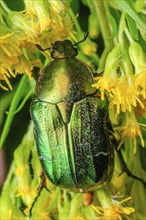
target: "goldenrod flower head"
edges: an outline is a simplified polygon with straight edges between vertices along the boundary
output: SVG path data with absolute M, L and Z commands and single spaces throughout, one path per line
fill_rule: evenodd
M 51 6 L 51 11 L 55 14 L 56 12 L 56 14 L 60 13 L 65 10 L 65 4 L 64 6 L 65 1 L 63 4 L 63 1 L 59 0 L 58 1 L 54 0 L 49 0 L 50 8 Z
M 119 144 L 118 149 L 119 149 L 122 144 L 123 144 L 125 139 L 127 138 L 131 138 L 133 140 L 134 146 L 134 153 L 136 153 L 137 139 L 138 135 L 140 138 L 142 147 L 144 147 L 144 141 L 142 135 L 141 128 L 140 130 L 140 125 L 137 121 L 133 112 L 133 110 L 131 113 L 127 112 L 124 114 L 124 121 L 122 125 L 114 129 L 120 132 L 121 134 L 121 140 Z
M 26 17 L 31 23 L 31 27 L 36 31 L 34 32 L 38 31 L 38 35 L 49 28 L 50 28 L 51 22 L 51 15 L 49 13 L 50 11 L 48 6 L 47 1 L 24 1 L 26 8 L 25 13 L 26 11 Z M 37 29 L 34 28 L 38 27 L 37 28 Z
M 55 41 L 63 39 L 67 36 L 72 34 L 72 23 L 70 18 L 66 12 L 66 10 L 68 7 L 69 3 L 63 2 L 59 0 L 60 1 L 53 1 L 55 0 L 47 1 L 48 0 L 40 1 L 29 1 L 25 0 L 24 2 L 26 7 L 25 14 L 27 19 L 31 25 L 31 27 L 34 31 L 36 35 L 35 37 L 34 35 L 34 41 L 41 44 L 44 39 L 45 45 L 46 43 L 45 47 L 47 47 L 51 45 L 51 43 L 55 42 Z M 43 32 L 47 32 L 47 36 L 44 38 Z M 43 39 L 41 39 L 40 38 L 43 34 Z M 49 38 L 49 42 L 48 40 L 47 38 Z
M 16 167 L 16 175 L 21 178 L 25 173 L 27 169 L 27 167 L 22 164 L 19 165 L 21 166 Z
M 25 42 L 24 39 L 18 37 L 18 33 L 10 32 L 12 33 L 6 34 L 4 37 L 3 34 L 0 38 L 1 49 L 1 59 L 0 76 L 0 80 L 5 80 L 6 84 L 7 84 L 8 88 L 5 86 L 1 84 L 2 89 L 12 89 L 9 79 L 11 76 L 15 78 L 18 73 L 24 73 L 28 74 L 30 78 L 31 78 L 33 66 L 37 66 L 40 67 L 42 66 L 41 61 L 34 55 L 35 48 L 34 44 Z M 25 52 L 24 50 L 25 47 Z
M 129 215 L 134 212 L 135 212 L 135 209 L 130 207 L 123 206 L 122 203 L 123 203 L 131 199 L 131 197 L 129 197 L 125 199 L 119 202 L 120 201 L 112 200 L 113 205 L 107 208 L 105 207 L 96 207 L 92 205 L 91 206 L 100 216 L 101 214 L 101 217 L 100 219 L 106 220 L 104 219 L 115 220 L 122 220 L 124 215 Z
M 9 33 L 4 36 L 0 36 L 0 40 L 1 48 L 0 47 L 1 55 L 1 59 L 0 76 L 0 80 L 5 80 L 6 83 L 10 90 L 12 87 L 10 83 L 9 79 L 11 76 L 15 77 L 16 75 L 16 74 L 12 69 L 11 67 L 19 62 L 19 61 L 16 55 L 19 49 L 16 49 L 18 45 L 15 42 L 14 35 L 13 33 Z M 1 87 L 6 90 L 7 90 L 7 87 L 1 84 Z M 11 45 L 10 43 L 11 41 Z
M 102 101 L 105 97 L 105 94 L 107 94 L 109 98 L 110 103 L 109 108 L 116 108 L 117 114 L 121 113 L 120 112 L 120 111 L 124 112 L 128 111 L 131 112 L 132 106 L 136 107 L 138 103 L 144 110 L 144 100 L 146 96 L 145 71 L 144 70 L 138 73 L 132 74 L 132 68 L 130 62 L 130 60 L 128 56 L 127 57 L 124 50 L 123 54 L 120 48 L 121 48 L 118 44 L 118 46 L 113 49 L 113 50 L 109 55 L 107 59 L 105 70 L 103 77 L 98 77 L 94 79 L 99 80 L 93 86 L 100 90 L 101 92 L 101 97 Z
M 39 31 L 38 33 L 37 26 L 36 24 L 35 28 L 31 23 L 30 19 L 27 19 L 27 18 L 23 13 L 19 12 L 20 13 L 12 12 L 11 13 L 11 20 L 12 30 L 14 30 L 15 34 L 16 35 L 21 37 L 21 41 L 27 39 L 29 40 L 27 41 L 33 41 L 34 37 L 38 37 Z
M 36 196 L 37 188 L 38 187 L 31 187 L 25 184 L 26 183 L 22 184 L 20 182 L 17 188 L 17 192 L 18 192 L 16 196 L 19 197 L 21 197 L 24 203 L 30 208 Z
M 26 73 L 31 79 L 33 67 L 42 67 L 41 61 L 35 53 L 36 48 L 34 44 L 40 44 L 44 48 L 50 47 L 52 43 L 58 40 L 64 40 L 65 38 L 74 34 L 72 30 L 73 25 L 71 19 L 69 15 L 66 11 L 69 5 L 69 2 L 61 1 L 50 1 L 46 0 L 42 1 L 28 1 L 24 1 L 26 7 L 24 11 L 18 12 L 12 11 L 5 5 L 3 1 L 0 3 L 2 4 L 1 11 L 3 15 L 1 35 L 0 41 L 1 45 L 2 58 L 2 62 L 0 74 L 0 80 L 5 80 L 7 85 L 0 84 L 1 87 L 6 90 L 8 89 L 12 89 L 9 79 L 12 75 L 14 77 L 18 74 Z
M 129 111 L 130 113 L 133 105 L 135 108 L 137 105 L 138 102 L 142 108 L 144 108 L 144 104 L 143 101 L 142 96 L 145 97 L 145 89 L 143 86 L 141 90 L 139 89 L 140 83 L 143 84 L 142 80 L 141 82 L 140 80 L 138 83 L 137 79 L 134 83 L 134 78 L 133 76 L 125 77 L 119 77 L 121 78 L 114 76 L 116 77 L 108 76 L 110 77 L 104 76 L 100 78 L 97 83 L 94 84 L 94 85 L 97 89 L 99 88 L 101 92 L 101 97 L 102 101 L 105 97 L 106 92 L 108 94 L 110 103 L 109 108 L 116 108 L 117 113 L 119 114 L 121 110 L 123 112 Z M 144 74 L 142 73 L 138 74 L 140 75 Z M 142 79 L 142 77 L 138 77 L 139 79 L 141 78 Z
M 21 197 L 23 201 L 28 208 L 28 210 L 31 206 L 36 196 L 38 187 L 39 187 L 39 181 L 37 182 L 36 178 L 34 181 L 32 180 L 31 179 L 29 171 L 25 171 L 25 173 L 21 176 L 17 176 L 18 180 L 18 186 L 16 188 L 16 197 Z
M 127 111 L 131 112 L 132 106 L 134 107 L 138 106 L 137 105 L 138 102 L 143 109 L 144 107 L 144 103 L 143 103 L 141 98 L 142 98 L 141 94 L 143 93 L 143 87 L 140 92 L 139 88 L 140 82 L 136 85 L 137 82 L 135 80 L 136 77 L 131 76 L 127 77 L 123 77 L 116 79 L 117 84 L 114 89 L 113 87 L 109 95 L 110 97 L 110 103 L 109 107 L 113 107 L 116 106 L 117 112 L 119 114 L 121 109 L 122 112 L 126 112 Z M 141 83 L 143 84 L 142 81 Z
M 40 219 L 47 220 L 51 220 L 53 218 L 49 217 L 49 213 L 47 211 L 45 212 L 41 212 L 40 217 Z

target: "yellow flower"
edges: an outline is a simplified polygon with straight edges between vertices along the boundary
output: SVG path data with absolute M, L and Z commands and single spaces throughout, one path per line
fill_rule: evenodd
M 34 42 L 41 45 L 46 48 L 52 45 L 50 44 L 53 43 L 58 40 L 62 40 L 66 37 L 70 35 L 71 36 L 73 32 L 72 31 L 73 24 L 68 14 L 67 13 L 68 3 L 60 1 L 45 1 L 47 0 L 41 1 L 29 1 L 25 0 L 25 8 L 26 6 L 25 14 L 28 21 L 34 31 L 35 35 L 33 37 Z M 31 32 L 30 35 L 32 35 Z
M 0 80 L 5 80 L 6 83 L 8 87 L 4 86 L 1 84 L 1 87 L 6 90 L 9 89 L 7 88 L 12 89 L 11 82 L 10 84 L 9 78 L 12 77 L 16 77 L 17 73 L 22 74 L 22 73 L 26 73 L 31 79 L 32 74 L 32 70 L 34 66 L 40 67 L 42 66 L 41 61 L 37 58 L 33 57 L 32 61 L 27 58 L 25 53 L 25 56 L 19 48 L 18 46 L 16 51 L 15 49 L 15 53 L 12 52 L 10 46 L 9 54 L 7 53 L 6 48 L 5 49 L 3 44 L 3 52 L 1 56 L 1 61 L 2 61 L 0 69 Z
M 114 89 L 112 88 L 115 88 L 119 80 L 117 77 L 112 77 L 114 76 L 108 77 L 103 75 L 103 77 L 97 77 L 94 79 L 98 81 L 94 84 L 93 83 L 93 87 L 97 87 L 95 88 L 100 89 L 101 93 L 101 99 L 104 100 L 105 98 L 105 96 L 107 92 L 110 93 L 112 93 L 110 92 Z
M 20 179 L 24 174 L 25 176 L 25 173 L 27 169 L 27 167 L 21 164 L 19 167 L 16 167 L 16 174 Z
M 3 14 L 4 19 L 2 25 L 0 42 L 1 48 L 1 59 L 0 80 L 4 80 L 6 82 L 0 84 L 3 89 L 7 90 L 12 88 L 9 78 L 14 77 L 19 73 L 26 73 L 31 79 L 32 73 L 32 69 L 35 67 L 42 67 L 41 61 L 35 53 L 36 48 L 34 44 L 40 44 L 44 48 L 50 47 L 52 43 L 58 40 L 63 40 L 69 36 L 73 36 L 74 32 L 72 31 L 73 27 L 73 24 L 67 12 L 67 10 L 69 3 L 64 2 L 60 1 L 31 1 L 25 0 L 25 10 L 20 12 L 16 12 L 12 11 L 2 1 L 2 6 L 1 10 Z
M 101 97 L 102 101 L 105 97 L 105 93 L 106 94 L 108 95 L 110 104 L 109 103 L 109 108 L 116 108 L 117 113 L 119 114 L 121 110 L 123 112 L 129 111 L 130 113 L 132 109 L 132 105 L 134 107 L 136 107 L 138 103 L 144 110 L 144 99 L 146 98 L 146 94 L 145 75 L 145 71 L 141 72 L 141 73 L 130 76 L 117 77 L 117 76 L 110 74 L 112 75 L 104 76 L 103 74 L 103 77 L 99 78 L 98 82 L 93 85 L 95 87 L 101 91 Z
M 129 111 L 130 113 L 133 107 L 137 107 L 138 104 L 144 110 L 144 100 L 146 97 L 146 82 L 145 84 L 146 76 L 146 66 L 144 57 L 145 57 L 143 52 L 139 44 L 133 43 L 129 48 L 129 52 L 130 58 L 128 55 L 128 50 L 121 45 L 122 44 L 117 44 L 109 54 L 107 58 L 104 72 L 103 77 L 95 78 L 97 81 L 93 86 L 101 90 L 101 99 L 103 100 L 107 94 L 110 103 L 108 108 L 116 108 L 117 114 L 119 114 L 121 110 L 123 112 Z M 135 75 L 133 72 L 132 63 L 133 63 L 135 70 Z
M 10 84 L 9 78 L 12 77 L 16 77 L 17 73 L 21 74 L 24 73 L 28 74 L 30 78 L 31 78 L 33 66 L 41 67 L 42 66 L 41 61 L 37 58 L 36 57 L 34 53 L 35 51 L 35 45 L 31 43 L 25 42 L 24 40 L 22 41 L 18 38 L 19 39 L 15 39 L 18 37 L 17 34 L 11 33 L 0 37 L 1 53 L 1 59 L 0 76 L 0 80 L 5 80 L 6 84 L 6 86 L 1 83 L 1 87 L 6 90 L 11 89 L 12 89 L 11 82 Z
M 113 205 L 112 206 L 107 208 L 105 207 L 96 207 L 93 205 L 90 206 L 94 209 L 92 210 L 95 210 L 98 214 L 99 215 L 103 216 L 100 219 L 106 220 L 104 219 L 113 220 L 120 220 L 124 219 L 121 217 L 124 215 L 129 215 L 134 212 L 135 212 L 135 209 L 130 207 L 126 207 L 121 204 L 131 199 L 131 197 L 129 197 L 125 199 L 119 202 L 120 201 L 112 200 L 113 201 Z
M 47 1 L 30 1 L 26 0 L 28 1 L 24 1 L 26 9 L 25 11 L 27 20 L 28 19 L 29 21 L 30 19 L 32 30 L 33 28 L 34 32 L 38 34 L 43 32 L 45 30 L 49 29 L 51 24 L 51 16 L 49 16 L 49 11 L 50 11 L 47 3 L 45 2 Z M 36 31 L 37 31 L 39 32 L 37 33 Z M 36 28 L 37 26 L 37 29 Z
M 121 145 L 124 143 L 125 139 L 129 137 L 130 138 L 133 140 L 134 144 L 134 153 L 136 153 L 136 147 L 137 143 L 136 140 L 139 135 L 140 138 L 142 147 L 144 147 L 144 141 L 142 135 L 141 128 L 140 130 L 140 125 L 145 126 L 143 125 L 138 123 L 133 112 L 133 111 L 130 113 L 126 112 L 124 115 L 124 121 L 122 125 L 118 127 L 117 127 L 113 130 L 118 131 L 121 133 L 121 140 L 119 144 L 118 149 L 120 149 Z
M 21 197 L 25 204 L 27 205 L 28 209 L 30 208 L 35 198 L 37 193 L 38 185 L 34 187 L 35 186 L 32 186 L 28 185 L 28 183 L 24 181 L 21 181 L 20 179 L 20 181 L 16 190 L 17 190 L 17 194 L 16 195 L 17 197 Z
M 40 219 L 46 220 L 50 220 L 53 219 L 49 217 L 49 213 L 47 212 L 42 212 L 40 215 Z
M 16 55 L 17 53 L 16 49 L 16 45 L 18 44 L 14 43 L 14 37 L 13 33 L 10 33 L 0 37 L 0 41 L 1 49 L 0 47 L 1 53 L 1 59 L 0 76 L 0 80 L 5 80 L 6 83 L 10 90 L 12 87 L 10 83 L 9 79 L 11 76 L 14 77 L 16 76 L 15 72 L 12 71 L 11 66 L 16 64 L 17 62 L 18 64 L 18 59 Z M 1 84 L 0 86 L 4 89 L 7 90 L 9 89 L 5 86 Z M 11 45 L 10 43 L 11 40 Z

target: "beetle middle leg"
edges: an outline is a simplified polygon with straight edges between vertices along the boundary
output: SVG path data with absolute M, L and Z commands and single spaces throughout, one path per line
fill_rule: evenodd
M 124 160 L 121 150 L 117 150 L 116 148 L 117 152 L 120 162 L 122 169 L 123 172 L 127 172 L 126 173 L 128 176 L 133 178 L 139 181 L 141 181 L 145 186 L 146 184 L 146 182 L 141 178 L 132 173 L 128 167 L 127 166 L 125 161 Z
M 128 176 L 133 178 L 141 182 L 145 185 L 146 185 L 146 181 L 132 173 L 128 167 L 127 167 L 126 163 L 122 154 L 122 151 L 119 149 L 117 149 L 118 143 L 118 142 L 114 136 L 114 134 L 112 138 L 112 139 L 114 143 L 114 144 L 117 154 L 118 155 L 122 170 L 122 174 L 123 172 L 127 172 L 126 173 Z
M 51 192 L 50 191 L 46 186 L 46 178 L 43 172 L 43 170 L 40 175 L 41 181 L 41 182 L 39 186 L 37 195 L 34 200 L 29 211 L 29 219 L 31 219 L 32 213 L 33 208 L 39 197 L 44 187 L 50 194 Z

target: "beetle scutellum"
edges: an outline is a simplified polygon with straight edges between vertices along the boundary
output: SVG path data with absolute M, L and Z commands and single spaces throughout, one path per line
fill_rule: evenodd
M 107 119 L 108 121 L 107 107 L 96 95 L 96 89 L 92 87 L 94 81 L 91 69 L 83 62 L 75 58 L 77 54 L 77 50 L 73 44 L 68 40 L 63 41 L 58 41 L 53 44 L 51 55 L 54 60 L 47 65 L 43 70 L 36 84 L 35 97 L 31 104 L 31 115 L 35 128 L 35 137 L 37 149 L 42 166 L 45 173 L 52 183 L 59 187 L 82 192 L 87 192 L 95 189 L 109 181 L 112 177 L 114 160 L 113 155 L 113 147 L 110 142 L 108 132 Z

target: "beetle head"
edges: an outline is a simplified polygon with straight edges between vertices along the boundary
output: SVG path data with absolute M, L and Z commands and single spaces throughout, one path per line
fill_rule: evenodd
M 53 44 L 51 50 L 52 48 L 51 57 L 55 59 L 56 59 L 64 57 L 75 57 L 78 53 L 77 49 L 75 48 L 70 40 L 66 40 L 62 41 L 57 41 Z
M 60 41 L 56 41 L 53 45 L 52 43 L 52 47 L 47 48 L 43 49 L 40 45 L 36 44 L 36 46 L 39 50 L 44 51 L 49 49 L 51 52 L 51 57 L 55 59 L 66 57 L 75 57 L 78 53 L 77 48 L 74 47 L 76 46 L 82 42 L 83 42 L 87 39 L 88 35 L 88 32 L 86 32 L 83 39 L 80 41 L 74 44 L 69 40 Z

